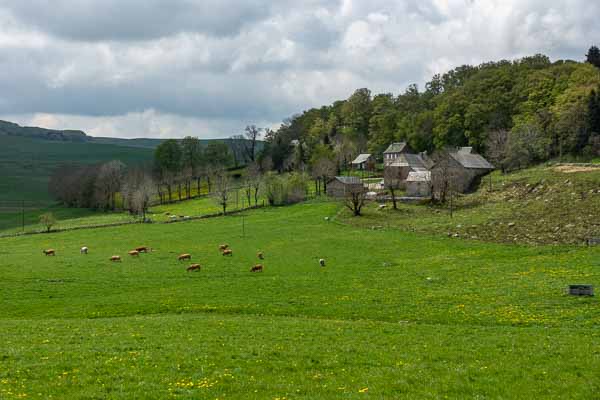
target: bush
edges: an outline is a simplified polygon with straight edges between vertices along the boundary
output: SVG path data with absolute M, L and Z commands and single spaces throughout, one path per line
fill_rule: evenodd
M 297 203 L 306 199 L 307 191 L 307 186 L 308 180 L 305 174 L 293 173 L 286 175 L 278 175 L 270 171 L 265 177 L 265 195 L 267 198 L 269 205 L 281 205 Z

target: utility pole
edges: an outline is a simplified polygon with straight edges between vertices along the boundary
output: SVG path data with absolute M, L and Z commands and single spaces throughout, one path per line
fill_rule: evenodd
M 22 200 L 22 230 L 24 233 L 25 229 L 25 209 L 24 211 L 25 206 L 25 202 L 26 201 Z

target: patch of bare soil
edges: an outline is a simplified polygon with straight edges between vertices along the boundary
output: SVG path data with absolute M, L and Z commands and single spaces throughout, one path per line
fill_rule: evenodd
M 577 165 L 562 165 L 554 167 L 554 170 L 564 173 L 569 173 L 590 172 L 594 172 L 592 171 L 600 170 L 600 165 L 591 165 L 587 166 Z

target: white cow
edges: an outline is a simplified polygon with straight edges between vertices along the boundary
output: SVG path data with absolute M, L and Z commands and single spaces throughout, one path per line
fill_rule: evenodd
M 85 246 L 81 248 L 80 251 L 81 254 L 88 254 L 88 247 Z

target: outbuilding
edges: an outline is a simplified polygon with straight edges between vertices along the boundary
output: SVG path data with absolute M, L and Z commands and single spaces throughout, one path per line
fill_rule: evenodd
M 364 186 L 362 182 L 358 177 L 350 176 L 337 176 L 330 181 L 327 185 L 327 194 L 332 197 L 342 198 L 351 193 L 355 193 L 359 191 L 364 190 Z
M 408 174 L 406 181 L 406 197 L 431 197 L 431 171 L 413 171 Z
M 374 159 L 371 154 L 363 153 L 365 154 L 359 154 L 351 163 L 353 169 L 371 171 L 374 169 L 375 165 Z

